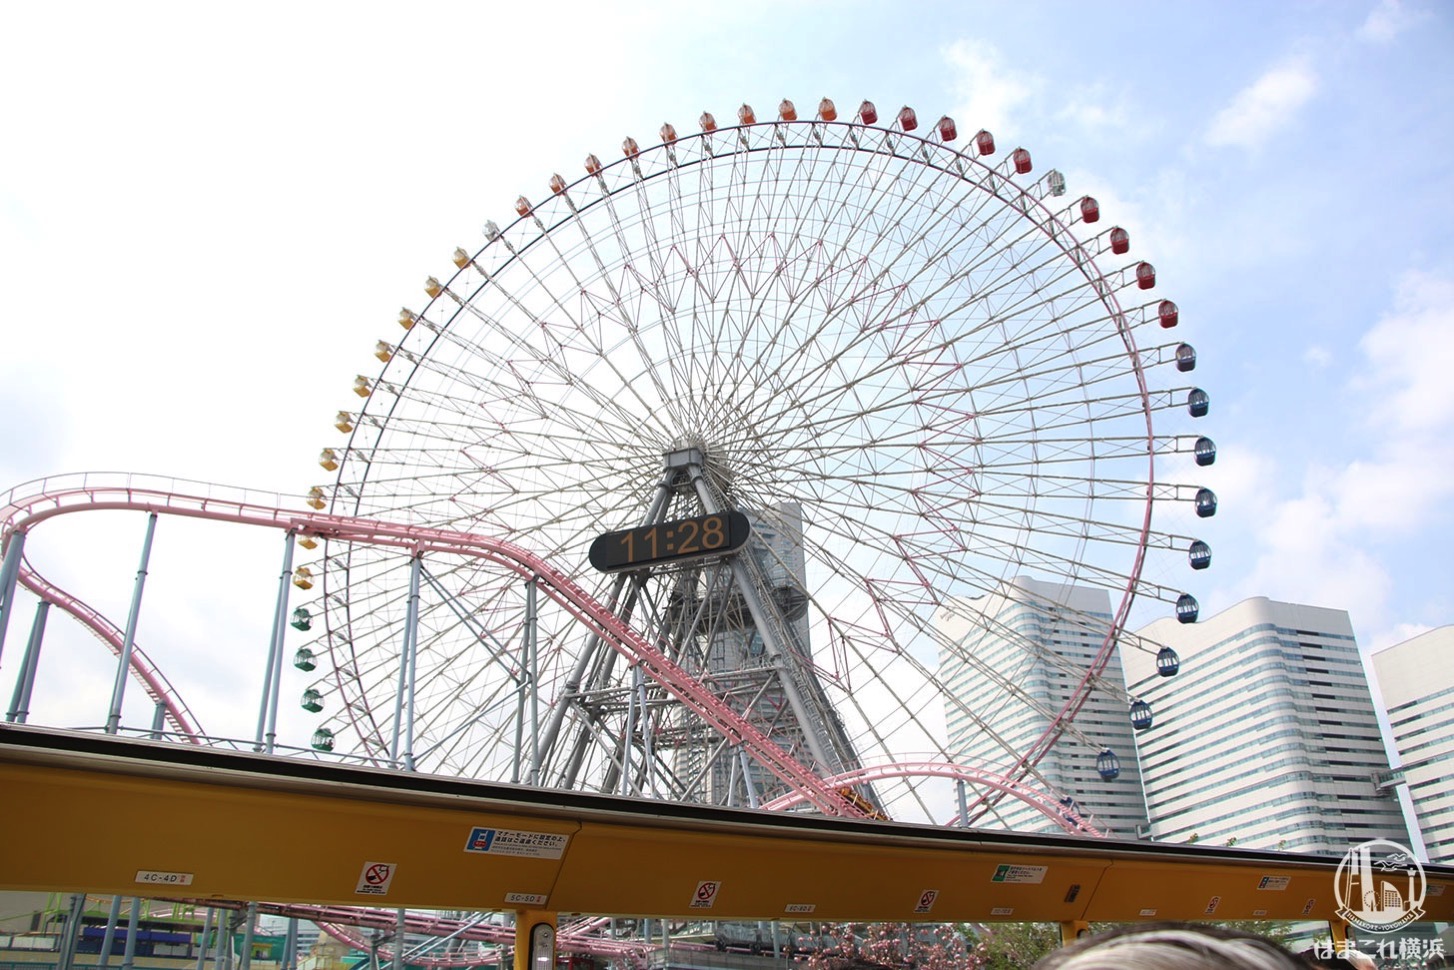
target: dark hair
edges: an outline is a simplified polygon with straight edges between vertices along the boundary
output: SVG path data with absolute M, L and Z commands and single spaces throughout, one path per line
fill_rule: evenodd
M 1261 936 L 1215 926 L 1186 923 L 1158 922 L 1131 925 L 1077 941 L 1044 957 L 1034 965 L 1035 970 L 1305 970 L 1311 965 L 1279 945 Z

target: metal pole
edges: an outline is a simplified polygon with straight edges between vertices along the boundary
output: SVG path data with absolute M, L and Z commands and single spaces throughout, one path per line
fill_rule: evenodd
M 116 734 L 119 727 L 123 698 L 132 655 L 133 645 L 150 554 L 158 515 L 154 511 L 148 515 L 148 523 L 140 565 L 136 578 L 115 681 L 105 731 L 109 734 Z
M 137 939 L 139 932 L 139 919 L 140 899 L 133 896 L 130 900 L 130 910 L 127 927 L 127 933 L 122 964 L 122 970 L 134 970 Z
M 12 532 L 0 570 L 0 653 L 3 653 L 3 645 L 10 616 L 13 610 L 14 593 L 22 559 L 26 533 L 22 531 Z
M 29 639 L 16 684 L 10 709 L 6 719 L 11 722 L 25 723 L 28 716 L 28 711 L 32 690 L 38 667 L 38 661 L 50 603 L 42 599 L 38 604 Z
M 252 956 L 252 946 L 254 937 L 257 914 L 257 902 L 249 902 L 246 910 L 244 934 L 239 962 L 239 970 L 249 970 Z
M 541 757 L 538 677 L 539 673 L 538 632 L 537 578 L 533 575 L 527 583 L 526 594 L 526 623 L 527 651 L 529 662 L 531 745 L 530 769 L 527 782 L 530 786 L 538 785 L 541 766 Z
M 298 934 L 298 917 L 290 917 L 288 921 L 285 942 L 285 948 L 283 956 L 282 970 L 296 970 L 297 964 Z
M 741 766 L 744 787 L 748 796 L 750 808 L 756 809 L 760 807 L 760 800 L 751 773 L 751 764 L 746 748 L 739 746 L 737 750 Z
M 113 947 L 116 928 L 119 918 L 121 899 L 120 895 L 113 895 L 97 966 L 99 970 L 104 970 L 108 965 Z
M 65 937 L 61 942 L 57 970 L 72 970 L 77 946 L 81 931 L 81 925 L 85 902 L 85 894 L 72 894 L 71 904 L 67 921 L 65 925 Z
M 292 573 L 295 533 L 290 530 L 285 537 L 285 548 L 277 595 L 255 740 L 255 750 L 273 754 L 276 732 L 276 721 L 287 613 L 289 598 L 289 580 Z
M 637 676 L 640 697 L 638 721 L 641 725 L 643 738 L 643 757 L 642 761 L 644 777 L 640 791 L 642 795 L 657 794 L 654 776 L 654 760 L 652 742 L 652 727 L 647 705 L 647 684 L 644 676 Z
M 401 730 L 406 716 L 412 720 L 412 698 L 406 707 L 406 695 L 409 689 L 410 658 L 413 651 L 413 640 L 417 619 L 417 594 L 420 559 L 417 554 L 411 561 L 410 595 L 406 609 L 405 629 L 402 637 L 390 749 L 390 761 L 396 767 L 400 767 L 400 748 Z
M 396 913 L 393 967 L 397 970 L 404 970 L 404 956 L 406 945 L 405 926 L 406 909 L 399 908 Z
M 206 957 L 210 944 L 208 937 L 212 932 L 214 924 L 215 910 L 209 907 L 207 910 L 203 928 L 199 940 L 198 955 L 195 970 L 205 970 Z
M 965 780 L 961 778 L 956 780 L 956 791 L 957 795 L 959 819 L 958 827 L 968 827 L 969 823 Z
M 417 670 L 420 581 L 423 556 L 416 554 L 411 564 L 410 589 L 407 611 L 407 686 L 405 732 L 404 769 L 411 772 L 415 769 L 413 752 L 414 740 L 414 718 Z
M 639 685 L 641 673 L 639 665 L 633 667 L 633 684 L 628 696 L 628 705 L 622 739 L 621 754 L 621 771 L 620 794 L 625 797 L 630 794 L 631 781 L 630 776 L 632 765 L 632 738 L 635 728 L 637 689 Z

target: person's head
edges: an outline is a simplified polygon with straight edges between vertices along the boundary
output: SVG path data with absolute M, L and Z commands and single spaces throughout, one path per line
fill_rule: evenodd
M 1335 953 L 1331 952 L 1331 948 L 1325 944 L 1321 950 L 1315 946 L 1299 953 L 1311 966 L 1325 970 L 1376 970 L 1377 964 L 1371 956 L 1351 948 L 1340 949 Z M 1325 952 L 1329 955 L 1319 955 Z
M 1255 935 L 1217 927 L 1178 923 L 1152 923 L 1128 926 L 1079 940 L 1044 957 L 1034 965 L 1035 970 L 1306 970 L 1308 964 L 1273 942 Z

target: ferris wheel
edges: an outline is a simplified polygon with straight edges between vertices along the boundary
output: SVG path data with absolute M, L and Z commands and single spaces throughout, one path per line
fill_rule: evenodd
M 356 379 L 357 406 L 337 414 L 340 437 L 319 458 L 333 478 L 309 493 L 316 509 L 497 537 L 550 563 L 710 696 L 715 719 L 565 610 L 538 596 L 536 579 L 466 555 L 425 557 L 327 537 L 299 585 L 317 585 L 302 613 L 315 639 L 299 653 L 313 673 L 304 704 L 321 715 L 314 744 L 381 763 L 470 777 L 731 805 L 791 805 L 794 791 L 743 737 L 765 738 L 864 813 L 907 819 L 966 817 L 944 781 L 987 785 L 976 804 L 1046 782 L 1039 767 L 1050 751 L 1075 748 L 1113 776 L 1102 745 L 1074 720 L 1091 698 L 1105 695 L 1141 728 L 1151 713 L 1109 674 L 1116 649 L 1154 649 L 1127 632 L 1135 602 L 1196 619 L 1196 601 L 1172 576 L 1210 562 L 1206 543 L 1170 529 L 1216 510 L 1211 491 L 1159 478 L 1212 461 L 1211 439 L 1161 428 L 1207 412 L 1206 393 L 1186 383 L 1196 352 L 1171 336 L 1179 310 L 1154 292 L 1155 269 L 1132 255 L 1127 231 L 1101 221 L 1096 199 L 1070 195 L 1059 171 L 1036 175 L 1028 150 L 999 151 L 988 131 L 962 138 L 949 117 L 924 128 L 909 107 L 885 118 L 867 101 L 850 117 L 825 98 L 811 119 L 784 100 L 771 120 L 743 105 L 732 125 L 704 113 L 691 134 L 664 124 L 654 146 L 627 137 L 611 160 L 589 155 L 575 175 L 552 175 L 507 224 L 485 223 L 482 242 L 454 250 L 454 271 L 427 279 L 427 304 L 402 311 L 392 337 L 375 346 L 383 368 Z M 1018 603 L 1051 612 L 1079 647 L 1064 651 L 1005 612 Z M 1058 695 L 1035 686 L 1046 670 L 1066 686 Z

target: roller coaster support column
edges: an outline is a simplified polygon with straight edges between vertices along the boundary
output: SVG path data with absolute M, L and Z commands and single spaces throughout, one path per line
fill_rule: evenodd
M 285 548 L 273 622 L 254 750 L 272 755 L 275 745 L 277 711 L 289 595 L 289 581 L 292 574 L 292 565 L 296 532 L 290 530 L 285 537 Z
M 141 899 L 131 896 L 126 939 L 121 970 L 134 970 L 137 940 L 139 933 L 139 913 Z
M 80 936 L 82 916 L 84 912 L 86 898 L 84 894 L 73 894 L 71 898 L 69 913 L 63 929 L 65 936 L 59 943 L 59 951 L 56 966 L 58 970 L 73 970 L 77 944 Z
M 514 970 L 554 970 L 556 945 L 557 913 L 541 911 L 528 910 L 516 912 L 515 935 Z
M 257 918 L 257 906 L 256 902 L 249 902 L 246 911 L 246 922 L 239 961 L 239 970 L 250 970 L 252 955 L 252 946 L 254 938 Z
M 1334 919 L 1329 921 L 1330 934 L 1334 953 L 1338 954 L 1349 948 L 1348 932 L 1349 924 L 1341 919 Z
M 1076 920 L 1074 921 L 1064 921 L 1060 923 L 1062 946 L 1071 944 L 1078 939 L 1090 934 L 1091 930 L 1089 922 Z
M 967 802 L 966 783 L 964 779 L 956 779 L 957 810 L 958 808 L 958 827 L 969 827 Z
M 0 568 L 0 653 L 3 653 L 3 645 L 10 616 L 13 610 L 15 589 L 23 556 L 25 532 L 17 530 L 11 534 L 10 541 Z
M 114 942 L 116 928 L 118 923 L 122 896 L 112 896 L 112 901 L 97 963 L 98 970 L 104 970 L 108 966 Z
M 528 682 L 525 686 L 529 690 L 531 751 L 527 784 L 534 786 L 539 784 L 541 768 L 541 751 L 539 717 L 539 690 L 538 686 L 539 670 L 538 635 L 538 586 L 536 577 L 532 576 L 527 582 L 526 588 L 525 647 L 528 665 Z
M 206 911 L 203 929 L 198 939 L 198 955 L 195 970 L 205 970 L 206 957 L 210 946 L 209 938 L 212 934 L 216 910 L 210 907 Z
M 6 720 L 12 722 L 25 723 L 27 718 L 32 689 L 36 675 L 44 630 L 50 605 L 49 601 L 41 600 L 38 605 L 26 650 L 22 660 L 20 675 L 17 679 L 10 709 L 7 713 Z
M 118 660 L 117 672 L 105 730 L 107 734 L 116 734 L 119 727 L 125 688 L 130 667 L 136 628 L 158 514 L 152 511 L 148 517 L 148 524 L 139 568 L 136 579 L 121 651 Z
M 390 756 L 393 764 L 407 771 L 413 771 L 413 725 L 416 672 L 418 610 L 422 554 L 417 552 L 411 559 L 409 593 L 401 653 Z M 405 727 L 404 748 L 401 761 L 399 746 L 401 726 Z

